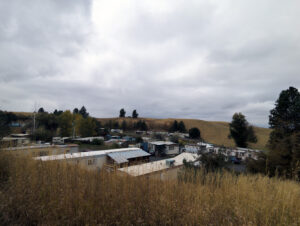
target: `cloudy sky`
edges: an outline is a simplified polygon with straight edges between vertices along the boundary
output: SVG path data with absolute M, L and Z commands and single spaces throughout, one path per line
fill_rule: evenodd
M 85 105 L 91 115 L 101 117 L 117 116 L 122 106 L 130 115 L 133 109 L 137 109 L 140 115 L 146 117 L 168 118 L 170 117 L 225 121 L 230 121 L 233 112 L 242 112 L 253 125 L 267 126 L 269 112 L 282 89 L 287 89 L 290 85 L 300 89 L 300 0 L 246 0 L 242 1 L 230 0 L 197 0 L 183 1 L 165 0 L 161 1 L 147 0 L 109 0 L 105 1 L 99 0 L 10 0 L 0 2 L 0 109 L 12 111 L 33 111 L 35 107 L 43 107 L 50 112 L 56 109 L 71 109 Z

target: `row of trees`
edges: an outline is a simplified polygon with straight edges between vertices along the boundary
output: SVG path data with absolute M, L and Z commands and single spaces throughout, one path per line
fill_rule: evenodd
M 126 116 L 126 112 L 123 107 L 120 111 L 119 116 L 121 118 L 125 118 Z M 132 118 L 138 118 L 138 114 L 136 110 L 133 110 L 132 114 Z
M 123 120 L 122 123 L 117 122 L 119 121 L 112 122 L 114 121 L 110 120 L 104 125 L 105 128 L 114 129 L 123 129 L 124 131 L 127 130 L 139 130 L 146 131 L 148 130 L 148 126 L 146 122 L 143 120 L 138 120 L 137 122 L 131 123 L 126 122 L 126 120 Z
M 169 132 L 179 132 L 183 133 L 187 132 L 185 125 L 183 121 L 181 121 L 178 123 L 176 119 L 171 125 L 169 129 Z
M 94 118 L 89 116 L 89 114 L 84 106 L 79 110 L 76 107 L 72 112 L 68 110 L 64 111 L 56 110 L 52 113 L 48 113 L 42 108 L 39 109 L 36 117 L 36 121 L 35 125 L 30 124 L 29 127 L 34 126 L 33 137 L 34 139 L 49 140 L 55 135 L 59 135 L 64 137 L 75 136 L 79 135 L 83 137 L 93 136 L 100 135 L 101 131 L 101 123 Z
M 260 154 L 258 161 L 252 160 L 248 161 L 248 169 L 255 173 L 264 173 L 270 176 L 278 175 L 279 176 L 283 176 L 287 178 L 292 178 L 300 180 L 300 93 L 295 87 L 288 87 L 290 88 L 281 92 L 275 104 L 275 108 L 270 111 L 269 120 L 269 124 L 272 131 L 270 135 L 268 145 L 269 151 Z

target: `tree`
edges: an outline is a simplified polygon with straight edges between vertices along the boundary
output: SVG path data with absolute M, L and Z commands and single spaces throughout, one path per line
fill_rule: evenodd
M 178 131 L 182 133 L 185 133 L 186 132 L 186 128 L 184 122 L 182 121 L 181 120 L 178 124 Z
M 269 142 L 269 149 L 272 150 L 268 153 L 267 162 L 267 166 L 270 173 L 272 176 L 276 173 L 290 178 L 296 176 L 300 165 L 300 152 L 299 148 L 300 134 L 300 94 L 298 90 L 293 87 L 289 87 L 289 89 L 282 91 L 279 96 L 275 104 L 275 108 L 270 111 L 269 122 L 270 128 L 273 129 L 270 135 Z
M 86 118 L 90 115 L 89 114 L 84 106 L 83 105 L 79 111 L 79 115 L 80 114 L 84 117 L 82 118 Z
M 96 134 L 96 123 L 93 118 L 89 117 L 87 118 L 81 118 L 81 120 L 79 122 L 78 129 L 79 127 L 79 132 L 82 137 L 88 137 L 95 136 Z
M 58 121 L 57 117 L 53 114 L 49 114 L 45 112 L 43 113 L 41 113 L 37 114 L 36 119 L 37 128 L 41 127 L 52 132 L 53 133 L 57 130 L 58 126 Z
M 246 147 L 248 146 L 248 142 L 257 142 L 257 138 L 256 137 L 252 126 L 250 126 L 245 117 L 242 113 L 235 113 L 232 118 L 232 122 L 229 125 L 230 133 L 229 137 L 234 139 L 235 142 L 238 147 Z
M 119 125 L 118 121 L 115 121 L 113 124 L 113 129 L 119 129 Z
M 79 114 L 79 112 L 78 108 L 74 108 L 73 113 L 74 114 Z
M 222 169 L 226 164 L 223 153 L 222 154 L 204 153 L 202 153 L 200 158 L 198 159 L 201 161 L 202 165 L 206 171 L 207 172 L 211 171 L 213 172 Z
M 200 139 L 201 137 L 200 130 L 198 128 L 194 127 L 193 129 L 192 127 L 189 131 L 189 137 L 193 139 Z
M 178 122 L 175 120 L 172 124 L 169 130 L 169 132 L 174 132 L 178 131 Z
M 134 129 L 142 130 L 143 131 L 147 131 L 148 129 L 148 127 L 145 121 L 139 120 L 138 122 L 134 124 Z
M 62 114 L 64 112 L 61 110 L 58 111 L 56 108 L 53 113 L 54 115 L 58 116 Z
M 136 110 L 133 110 L 132 114 L 132 118 L 138 118 L 138 114 Z
M 10 112 L 5 112 L 0 110 L 0 138 L 9 134 L 10 133 L 10 129 L 9 124 L 12 122 L 17 120 L 17 116 L 14 114 Z
M 126 111 L 122 108 L 120 111 L 120 115 L 119 116 L 120 118 L 124 118 L 126 114 Z
M 59 116 L 58 123 L 59 121 L 60 135 L 63 137 L 67 137 L 71 136 L 72 132 L 72 124 L 73 120 L 72 113 L 68 110 L 64 112 Z
M 121 125 L 121 127 L 123 131 L 127 130 L 127 124 L 125 120 L 124 119 Z
M 45 112 L 43 108 L 41 108 L 43 107 L 39 108 L 38 113 L 44 113 Z

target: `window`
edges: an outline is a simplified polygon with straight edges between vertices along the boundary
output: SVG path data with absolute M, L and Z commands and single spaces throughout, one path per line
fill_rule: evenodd
M 172 144 L 170 147 L 169 145 L 169 150 L 174 150 L 174 146 Z
M 50 153 L 47 151 L 40 151 L 39 154 L 39 156 L 46 156 Z
M 95 163 L 95 159 L 89 159 L 88 161 L 88 165 L 94 165 Z

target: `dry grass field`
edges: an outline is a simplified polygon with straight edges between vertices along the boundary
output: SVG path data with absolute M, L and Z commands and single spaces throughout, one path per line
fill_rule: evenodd
M 155 130 L 159 130 L 164 129 L 168 126 L 175 120 L 180 121 L 182 120 L 185 124 L 187 129 L 194 127 L 200 128 L 202 138 L 207 142 L 219 145 L 223 145 L 229 147 L 234 147 L 234 141 L 228 138 L 229 130 L 229 124 L 226 122 L 220 122 L 208 121 L 192 119 L 159 119 L 141 118 L 141 120 L 145 120 L 150 128 Z M 250 147 L 255 149 L 259 149 L 266 150 L 267 148 L 266 146 L 269 138 L 270 130 L 266 128 L 254 127 L 254 130 L 257 136 L 258 140 L 257 144 L 251 144 Z M 105 124 L 110 120 L 117 121 L 121 124 L 124 119 L 116 118 L 102 118 L 98 120 Z M 136 119 L 129 118 L 125 118 L 126 122 L 130 124 L 136 121 Z
M 195 175 L 193 171 L 182 173 L 182 180 L 162 181 L 144 178 L 122 177 L 112 173 L 86 171 L 75 166 L 64 163 L 35 161 L 28 158 L 14 156 L 0 151 L 0 219 L 1 225 L 290 225 L 300 225 L 300 186 L 297 182 L 272 179 L 258 175 L 242 175 L 238 176 L 228 173 L 216 173 L 204 174 L 201 170 Z

